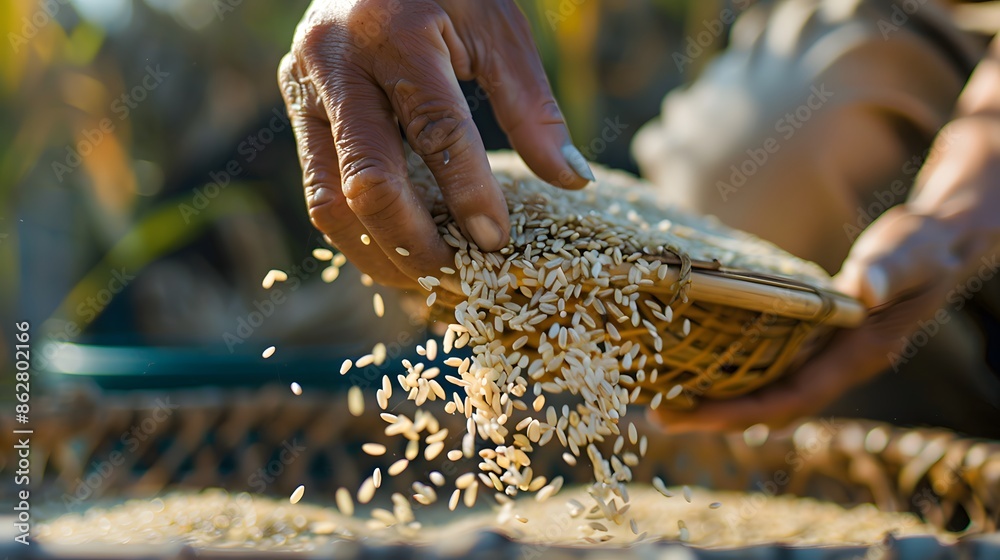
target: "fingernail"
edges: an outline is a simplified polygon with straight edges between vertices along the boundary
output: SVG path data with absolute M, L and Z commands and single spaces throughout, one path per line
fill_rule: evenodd
M 595 177 L 588 163 L 582 153 L 572 144 L 567 144 L 562 147 L 562 153 L 566 161 L 578 176 L 589 181 L 596 181 Z
M 495 251 L 501 249 L 504 236 L 503 232 L 493 219 L 483 214 L 479 214 L 469 218 L 466 222 L 466 228 L 479 248 L 485 251 Z
M 875 266 L 870 266 L 867 270 L 865 274 L 869 289 L 873 300 L 870 304 L 873 307 L 885 304 L 889 296 L 888 291 L 888 278 L 885 272 L 881 267 Z

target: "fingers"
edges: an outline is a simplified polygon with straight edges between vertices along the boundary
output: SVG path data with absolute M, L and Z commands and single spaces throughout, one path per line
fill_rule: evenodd
M 411 51 L 402 62 L 395 77 L 383 76 L 388 97 L 413 150 L 422 157 L 435 177 L 450 211 L 466 235 L 484 251 L 495 251 L 505 246 L 509 239 L 509 218 L 503 193 L 490 168 L 483 144 L 457 80 L 442 36 L 450 25 L 443 13 L 438 23 L 443 27 L 436 43 L 426 39 Z
M 400 287 L 411 287 L 416 284 L 398 269 L 382 251 L 365 245 L 361 236 L 370 234 L 348 205 L 342 190 L 339 165 L 330 124 L 311 82 L 299 75 L 293 58 L 290 54 L 282 60 L 279 79 L 296 141 L 303 179 L 308 214 L 313 225 L 327 237 L 330 242 L 361 270 L 385 285 Z
M 398 268 L 412 278 L 438 272 L 439 268 L 453 263 L 453 252 L 440 237 L 429 213 L 409 183 L 402 144 L 388 100 L 376 84 L 357 76 L 336 76 L 337 97 L 350 90 L 351 102 L 332 107 L 333 138 L 339 160 L 343 194 L 349 208 L 369 233 L 373 242 L 368 251 L 380 250 Z
M 502 19 L 506 28 L 505 35 L 509 38 L 488 54 L 479 73 L 479 85 L 488 92 L 498 122 L 506 133 L 512 145 L 532 170 L 544 180 L 556 186 L 575 189 L 582 188 L 595 179 L 586 159 L 572 143 L 569 132 L 551 90 L 526 20 L 518 8 L 513 4 L 513 13 Z

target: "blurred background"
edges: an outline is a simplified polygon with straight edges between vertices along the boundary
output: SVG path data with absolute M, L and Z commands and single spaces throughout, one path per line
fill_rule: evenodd
M 323 282 L 311 250 L 323 244 L 304 212 L 298 163 L 275 79 L 276 67 L 308 2 L 245 2 L 238 0 L 15 0 L 0 4 L 0 248 L 0 368 L 11 368 L 14 321 L 30 321 L 35 370 L 96 377 L 106 386 L 150 386 L 213 382 L 246 384 L 287 375 L 327 375 L 333 355 L 356 354 L 378 340 L 401 340 L 422 328 L 411 322 L 412 332 L 354 332 L 337 319 L 358 312 L 353 299 Z M 575 138 L 588 159 L 635 171 L 627 149 L 639 125 L 658 113 L 663 94 L 689 77 L 710 57 L 700 56 L 680 71 L 670 55 L 684 48 L 685 29 L 720 11 L 725 2 L 684 0 L 520 0 L 532 23 L 546 68 Z M 489 149 L 507 147 L 480 90 L 470 83 L 465 90 Z M 270 268 L 285 269 L 294 280 L 281 284 L 281 302 L 260 283 Z M 609 115 L 625 125 L 615 140 L 591 146 L 579 140 L 597 137 Z M 277 344 L 280 359 L 263 362 L 260 351 Z

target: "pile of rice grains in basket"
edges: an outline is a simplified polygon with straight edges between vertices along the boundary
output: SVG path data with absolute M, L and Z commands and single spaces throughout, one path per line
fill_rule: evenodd
M 668 488 L 660 478 L 629 491 L 633 468 L 647 453 L 647 439 L 625 416 L 628 405 L 639 397 L 634 381 L 656 381 L 661 346 L 686 336 L 690 327 L 686 320 L 673 321 L 671 306 L 638 300 L 637 287 L 664 279 L 668 265 L 648 256 L 681 249 L 691 258 L 795 278 L 825 287 L 829 279 L 823 271 L 766 243 L 703 218 L 687 216 L 649 201 L 645 186 L 626 175 L 600 170 L 597 183 L 580 192 L 555 189 L 534 178 L 515 155 L 493 154 L 491 164 L 508 197 L 512 223 L 510 245 L 496 253 L 483 253 L 466 239 L 448 214 L 427 169 L 411 170 L 445 240 L 456 250 L 454 266 L 420 279 L 429 307 L 442 307 L 441 277 L 452 276 L 464 295 L 443 310 L 454 315 L 440 346 L 433 338 L 416 349 L 430 363 L 442 358 L 446 370 L 404 360 L 405 373 L 384 376 L 376 395 L 385 434 L 406 439 L 404 457 L 386 461 L 352 493 L 343 487 L 335 495 L 340 515 L 302 503 L 297 510 L 257 497 L 253 518 L 282 519 L 281 543 L 292 534 L 323 534 L 346 538 L 377 533 L 400 539 L 434 538 L 435 529 L 416 519 L 412 503 L 428 505 L 440 500 L 451 510 L 474 506 L 488 491 L 498 513 L 452 519 L 448 527 L 459 525 L 500 528 L 516 537 L 549 542 L 625 544 L 645 539 L 667 538 L 707 545 L 733 545 L 793 539 L 799 543 L 875 542 L 890 530 L 906 533 L 935 531 L 906 514 L 883 513 L 870 506 L 845 510 L 836 505 L 791 497 L 772 498 L 735 524 L 722 522 L 726 499 L 738 500 L 739 494 Z M 441 456 L 456 462 L 479 456 L 479 471 L 460 474 L 450 482 L 438 471 L 429 472 L 428 481 L 414 483 L 408 495 L 392 493 L 392 510 L 365 506 L 370 519 L 355 519 L 355 502 L 370 504 L 385 478 L 396 476 L 421 457 L 430 462 Z M 555 473 L 537 472 L 531 466 L 532 452 L 549 445 L 559 446 L 566 465 L 591 464 L 593 484 L 558 494 L 565 480 Z M 441 427 L 431 405 L 441 413 L 466 417 L 466 431 L 460 438 Z M 386 360 L 385 346 L 379 343 L 371 353 L 341 366 L 340 373 Z M 226 494 L 207 494 L 200 499 L 216 501 L 215 510 L 250 513 Z M 402 393 L 418 407 L 413 419 L 390 409 L 389 400 Z M 324 278 L 331 282 L 344 260 L 327 249 L 317 249 L 315 256 L 332 262 Z M 647 330 L 656 352 L 622 338 L 631 329 Z M 348 394 L 350 412 L 361 416 L 365 399 L 356 385 Z M 649 406 L 662 406 L 680 393 L 675 385 L 653 396 Z M 662 331 L 640 316 L 638 305 L 644 305 L 669 328 Z M 196 498 L 182 496 L 157 501 L 158 513 L 181 507 L 174 502 Z M 235 540 L 275 533 L 258 527 L 251 532 L 244 522 Z M 376 457 L 388 453 L 384 444 L 367 443 L 362 451 Z M 442 377 L 460 389 L 449 396 L 440 381 Z M 135 511 L 114 523 L 126 523 L 145 514 Z M 454 350 L 468 347 L 467 357 L 447 357 Z M 375 313 L 382 315 L 385 304 L 375 295 Z M 567 393 L 576 405 L 547 403 L 547 399 L 566 401 Z M 272 270 L 264 286 L 283 279 Z M 304 495 L 300 486 L 290 498 L 293 505 Z M 49 525 L 46 534 L 73 532 Z M 553 529 L 553 519 L 568 520 Z M 532 493 L 534 499 L 514 499 Z

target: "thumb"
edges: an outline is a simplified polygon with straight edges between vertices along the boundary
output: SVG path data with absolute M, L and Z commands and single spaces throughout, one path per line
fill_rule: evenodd
M 870 308 L 880 307 L 909 294 L 922 291 L 944 279 L 943 272 L 955 270 L 962 262 L 955 251 L 956 234 L 948 226 L 931 217 L 912 213 L 904 206 L 896 206 L 880 216 L 858 239 L 834 280 L 835 287 L 845 293 L 856 297 Z

